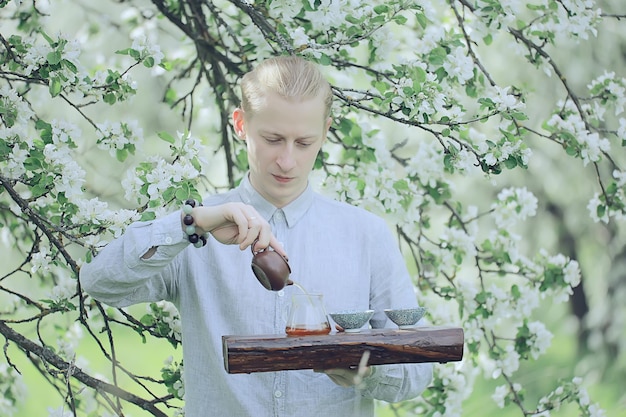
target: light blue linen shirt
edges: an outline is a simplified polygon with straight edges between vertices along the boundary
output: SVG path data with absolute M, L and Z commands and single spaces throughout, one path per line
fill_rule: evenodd
M 196 248 L 188 243 L 181 229 L 179 211 L 153 221 L 134 223 L 122 237 L 108 244 L 91 263 L 82 266 L 80 276 L 83 287 L 91 296 L 109 305 L 121 307 L 143 302 L 166 300 L 173 302 L 181 314 L 185 381 L 185 417 L 220 415 L 232 417 L 323 417 L 374 416 L 374 399 L 395 402 L 417 397 L 432 379 L 432 364 L 373 365 L 373 372 L 359 388 L 338 386 L 324 374 L 312 370 L 229 374 L 225 371 L 222 347 L 222 335 L 284 334 L 290 296 L 297 288 L 291 285 L 278 292 L 267 291 L 255 278 L 250 266 L 252 254 L 249 249 L 242 251 L 235 245 L 223 245 L 210 236 L 206 247 Z M 277 209 L 255 191 L 246 177 L 238 187 L 228 192 L 210 197 L 203 202 L 207 206 L 239 201 L 252 205 L 271 225 L 275 235 L 287 251 L 293 279 L 308 291 L 322 293 L 327 312 L 349 309 L 372 309 L 376 311 L 370 323 L 374 328 L 395 327 L 384 315 L 383 309 L 417 306 L 416 297 L 403 258 L 387 225 L 382 219 L 362 209 L 326 198 L 308 187 L 304 193 L 283 209 Z M 150 259 L 140 259 L 152 247 L 159 247 Z

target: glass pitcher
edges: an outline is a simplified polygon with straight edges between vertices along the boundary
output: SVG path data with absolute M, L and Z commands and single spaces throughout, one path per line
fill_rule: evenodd
M 330 333 L 331 329 L 330 324 L 325 311 L 322 294 L 298 294 L 292 295 L 292 301 L 287 318 L 286 331 L 287 335 L 292 336 L 315 335 L 322 335 Z

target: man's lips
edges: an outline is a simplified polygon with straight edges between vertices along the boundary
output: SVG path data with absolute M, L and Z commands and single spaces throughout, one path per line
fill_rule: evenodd
M 283 183 L 287 183 L 291 181 L 293 179 L 290 177 L 286 177 L 273 174 L 273 176 L 277 182 Z

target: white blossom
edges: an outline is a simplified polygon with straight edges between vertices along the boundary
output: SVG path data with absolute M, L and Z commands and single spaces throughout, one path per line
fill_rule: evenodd
M 132 144 L 138 147 L 142 145 L 144 140 L 143 135 L 143 130 L 138 124 L 137 120 L 132 120 L 125 122 L 112 122 L 108 120 L 97 125 L 100 137 L 98 141 L 98 147 L 101 149 L 108 150 L 110 155 L 114 157 L 116 156 L 116 151 L 123 149 L 129 144 Z
M 508 391 L 508 386 L 504 385 L 499 385 L 495 390 L 491 397 L 498 406 L 500 408 L 504 408 L 504 402 L 505 398 L 508 394 L 509 390 Z
M 601 217 L 598 216 L 598 207 L 603 204 L 600 198 L 600 194 L 596 193 L 589 201 L 587 205 L 587 209 L 591 218 L 596 222 L 600 222 L 608 223 L 609 219 L 609 214 L 608 210 L 604 211 Z
M 494 219 L 498 227 L 505 229 L 509 228 L 517 223 L 535 215 L 536 213 L 538 201 L 536 197 L 524 187 L 522 188 L 510 188 L 504 189 L 497 195 L 498 201 L 492 204 L 493 214 Z
M 0 392 L 4 393 L 0 397 L 0 415 L 11 417 L 16 411 L 16 406 L 23 403 L 27 392 L 27 388 L 23 380 L 23 376 L 6 362 L 0 362 Z M 10 400 L 11 396 L 16 401 L 14 402 Z
M 31 259 L 31 272 L 35 273 L 40 270 L 46 271 L 50 269 L 50 264 L 52 261 L 50 250 L 47 246 L 40 246 L 39 251 L 33 253 Z
M 291 19 L 298 15 L 302 9 L 302 4 L 300 1 L 286 0 L 273 0 L 271 3 L 268 11 L 271 17 L 275 18 L 286 19 Z
M 372 33 L 371 36 L 372 41 L 376 47 L 374 51 L 376 64 L 372 66 L 380 70 L 391 67 L 389 60 L 391 53 L 397 49 L 399 45 L 399 43 L 395 37 L 387 27 L 383 26 Z
M 619 127 L 617 131 L 617 134 L 618 138 L 625 142 L 626 138 L 626 118 L 620 118 L 619 121 Z
M 294 47 L 297 48 L 307 45 L 311 42 L 311 40 L 307 34 L 302 26 L 298 26 L 291 34 L 292 42 Z M 274 2 L 271 4 L 274 5 Z
M 477 252 L 475 244 L 475 238 L 469 235 L 463 230 L 459 228 L 446 228 L 442 233 L 440 237 L 441 241 L 445 243 L 447 247 L 458 250 L 463 253 L 465 257 L 471 258 L 476 256 Z
M 65 272 L 57 274 L 58 281 L 56 285 L 52 288 L 52 291 L 49 297 L 54 301 L 58 302 L 63 300 L 67 300 L 71 298 L 75 295 L 77 290 L 76 287 L 77 283 L 75 279 L 71 279 Z
M 48 417 L 74 417 L 74 414 L 63 406 L 61 406 L 56 408 L 48 407 L 47 409 L 48 413 Z
M 407 163 L 406 171 L 408 175 L 417 177 L 421 184 L 436 188 L 437 181 L 444 179 L 444 171 L 443 158 L 441 157 L 442 151 L 438 144 L 433 141 L 421 141 L 416 144 L 417 148 L 414 154 Z
M 515 315 L 522 317 L 529 317 L 532 312 L 539 306 L 539 302 L 540 298 L 539 291 L 535 286 L 524 285 L 519 287 L 520 291 L 520 296 L 514 304 L 515 306 Z
M 28 151 L 25 149 L 21 149 L 19 144 L 17 142 L 12 148 L 12 152 L 7 156 L 6 165 L 2 167 L 2 174 L 10 178 L 18 178 L 27 172 L 24 166 L 24 162 L 29 155 Z
M 513 345 L 506 345 L 505 352 L 501 354 L 500 358 L 496 360 L 496 366 L 495 370 L 492 375 L 494 379 L 498 377 L 502 374 L 508 376 L 512 376 L 513 373 L 518 370 L 519 366 L 519 361 L 520 357 L 518 352 L 515 349 Z
M 321 0 L 320 4 L 313 7 L 314 11 L 307 11 L 305 14 L 306 18 L 310 20 L 318 30 L 325 31 L 338 27 L 345 21 L 346 12 L 342 8 L 342 1 L 338 0 Z
M 7 114 L 11 114 L 16 117 L 15 124 L 18 125 L 25 125 L 30 121 L 34 114 L 29 106 L 17 92 L 14 88 L 10 88 L 7 84 L 0 86 L 0 104 L 3 108 L 3 113 Z
M 458 81 L 463 86 L 467 80 L 473 78 L 473 74 L 474 64 L 468 52 L 463 47 L 457 47 L 447 57 L 446 61 L 444 62 L 443 67 L 450 77 L 456 77 Z
M 501 88 L 495 85 L 494 88 L 496 95 L 491 97 L 493 101 L 496 105 L 496 109 L 503 112 L 515 110 L 520 109 L 525 107 L 524 103 L 520 101 L 513 95 L 509 94 L 510 87 Z
M 139 52 L 141 59 L 145 59 L 149 57 L 153 58 L 155 66 L 161 63 L 164 56 L 160 49 L 160 45 L 150 42 L 144 34 L 138 34 L 132 43 L 131 48 Z
M 160 301 L 156 303 L 157 307 L 167 314 L 163 314 L 163 321 L 168 325 L 170 329 L 169 336 L 173 337 L 180 342 L 182 339 L 182 326 L 179 313 L 175 306 L 172 303 L 164 301 Z M 149 313 L 152 313 L 151 307 L 148 304 L 147 308 Z
M 548 331 L 543 323 L 538 321 L 535 321 L 528 324 L 528 328 L 532 336 L 532 337 L 528 339 L 528 343 L 531 349 L 531 356 L 535 359 L 537 359 L 550 347 L 552 338 L 552 333 Z
M 83 330 L 81 324 L 77 322 L 73 322 L 69 327 L 63 338 L 57 339 L 58 353 L 59 355 L 68 360 L 75 361 L 75 352 L 78 347 L 80 342 L 83 337 Z
M 590 416 L 591 417 L 606 417 L 605 411 L 596 404 L 590 404 L 588 409 Z

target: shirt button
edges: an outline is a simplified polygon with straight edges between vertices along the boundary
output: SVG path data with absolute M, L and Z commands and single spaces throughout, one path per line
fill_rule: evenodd
M 167 244 L 171 244 L 172 242 L 172 238 L 169 236 L 165 238 L 165 243 Z
M 283 397 L 282 396 L 282 392 L 279 390 L 278 390 L 274 392 L 274 396 L 277 398 Z
M 284 290 L 281 290 L 277 292 L 277 294 L 279 297 L 283 297 L 285 293 Z

